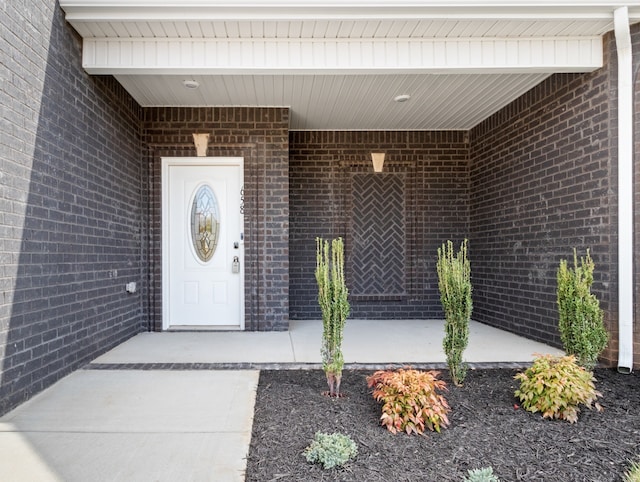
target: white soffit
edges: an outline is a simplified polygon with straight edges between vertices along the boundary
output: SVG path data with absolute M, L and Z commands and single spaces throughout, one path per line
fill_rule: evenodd
M 620 4 L 610 1 L 523 2 L 496 0 L 490 3 L 473 0 L 442 2 L 406 0 L 393 3 L 379 0 L 282 0 L 274 1 L 262 0 L 59 0 L 69 22 L 83 37 L 83 65 L 90 74 L 113 74 L 142 106 L 223 105 L 290 106 L 292 129 L 468 129 L 555 72 L 590 72 L 602 66 L 602 35 L 613 29 L 613 10 Z M 410 102 L 388 106 L 385 100 L 404 93 L 412 95 Z M 181 86 L 183 79 L 197 79 L 201 87 L 192 92 Z M 640 21 L 640 5 L 634 2 L 629 9 L 631 21 Z

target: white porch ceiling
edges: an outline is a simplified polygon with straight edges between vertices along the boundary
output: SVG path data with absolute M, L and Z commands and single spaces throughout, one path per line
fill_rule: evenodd
M 444 130 L 469 129 L 555 72 L 590 72 L 602 66 L 602 35 L 613 29 L 613 11 L 622 4 L 610 1 L 525 2 L 498 0 L 489 3 L 476 0 L 441 2 L 408 0 L 392 3 L 385 0 L 278 0 L 188 0 L 59 0 L 67 19 L 83 38 L 83 65 L 90 74 L 113 74 L 142 106 L 286 106 L 291 108 L 291 129 L 392 129 Z M 640 21 L 640 1 L 627 2 L 632 22 Z M 197 89 L 185 89 L 183 80 L 196 80 L 201 86 Z M 399 104 L 392 99 L 399 94 L 410 94 L 410 100 Z
M 200 83 L 198 90 L 186 90 L 182 84 L 183 76 L 156 75 L 152 76 L 118 75 L 117 79 L 142 105 L 265 106 L 291 106 L 291 130 L 313 129 L 334 130 L 362 129 L 439 130 L 469 129 L 544 79 L 548 74 L 524 74 L 430 75 L 408 74 L 404 75 L 223 75 L 189 76 Z M 404 103 L 394 102 L 393 96 L 409 92 L 411 99 Z

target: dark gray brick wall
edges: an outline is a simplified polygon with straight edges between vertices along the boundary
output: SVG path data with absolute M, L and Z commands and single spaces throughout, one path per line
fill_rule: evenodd
M 139 108 L 112 78 L 88 77 L 81 68 L 81 41 L 66 24 L 56 2 L 3 2 L 0 13 L 0 231 L 0 414 L 13 407 L 101 353 L 145 328 L 144 287 L 145 188 L 140 182 L 147 176 L 140 162 Z M 133 280 L 143 289 L 134 295 L 126 295 L 124 285 Z
M 554 75 L 526 94 L 479 125 L 471 131 L 470 254 L 474 271 L 474 319 L 561 347 L 557 328 L 556 275 L 560 259 L 572 259 L 574 246 L 583 254 L 589 248 L 596 265 L 594 290 L 601 302 L 610 332 L 615 336 L 616 328 L 612 314 L 617 296 L 615 292 L 616 265 L 615 252 L 616 221 L 614 195 L 617 175 L 612 147 L 611 49 L 608 35 L 605 49 L 606 67 L 589 75 Z
M 289 182 L 288 135 L 289 113 L 287 108 L 239 108 L 145 108 L 143 130 L 144 140 L 148 148 L 151 177 L 152 295 L 152 323 L 156 330 L 162 330 L 161 187 L 161 158 L 169 156 L 196 156 L 192 133 L 210 133 L 208 156 L 244 156 L 245 232 L 245 329 L 250 330 L 287 330 L 289 325 Z
M 461 240 L 468 233 L 469 180 L 468 159 L 469 147 L 466 134 L 462 132 L 342 131 L 307 131 L 290 133 L 290 200 L 291 204 L 290 257 L 290 311 L 292 319 L 320 319 L 315 277 L 315 237 L 332 238 L 342 236 L 345 240 L 347 283 L 352 280 L 354 258 L 351 245 L 353 234 L 352 175 L 373 173 L 370 152 L 386 152 L 384 172 L 404 176 L 405 241 L 404 254 L 405 277 L 403 294 L 381 295 L 373 290 L 369 296 L 361 286 L 356 296 L 351 296 L 352 318 L 384 319 L 441 318 L 436 269 L 437 249 L 446 239 Z

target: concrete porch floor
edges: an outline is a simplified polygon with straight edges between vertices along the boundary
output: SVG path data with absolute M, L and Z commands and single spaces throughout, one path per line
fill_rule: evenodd
M 146 333 L 138 335 L 95 360 L 93 364 L 186 364 L 255 365 L 259 368 L 263 365 L 287 365 L 291 367 L 315 366 L 321 363 L 320 351 L 322 328 L 322 321 L 291 321 L 289 332 L 233 332 L 209 331 Z M 439 365 L 447 362 L 442 346 L 444 334 L 444 322 L 440 320 L 348 320 L 345 329 L 343 347 L 345 363 L 349 365 L 375 365 L 394 364 Z M 476 322 L 470 322 L 469 345 L 465 352 L 465 361 L 475 364 L 525 363 L 531 361 L 534 353 L 562 353 L 558 349 Z
M 14 482 L 184 481 L 243 482 L 253 423 L 253 412 L 260 368 L 315 368 L 320 362 L 321 321 L 292 322 L 289 332 L 188 332 L 144 333 L 136 336 L 58 382 L 0 419 L 0 479 Z M 348 320 L 343 347 L 347 366 L 378 366 L 406 364 L 440 367 L 446 361 L 441 347 L 443 321 L 370 321 Z M 476 323 L 472 323 L 469 346 L 465 353 L 467 362 L 479 365 L 523 365 L 530 361 L 533 353 L 561 353 L 557 349 Z

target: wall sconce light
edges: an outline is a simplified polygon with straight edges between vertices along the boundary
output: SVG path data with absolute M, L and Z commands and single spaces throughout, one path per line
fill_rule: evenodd
M 374 172 L 379 173 L 383 171 L 383 167 L 385 158 L 385 153 L 383 152 L 381 153 L 371 153 L 371 155 L 373 166 Z
M 196 149 L 198 157 L 205 157 L 207 154 L 208 145 L 210 134 L 198 134 L 194 133 L 193 136 L 194 142 Z

